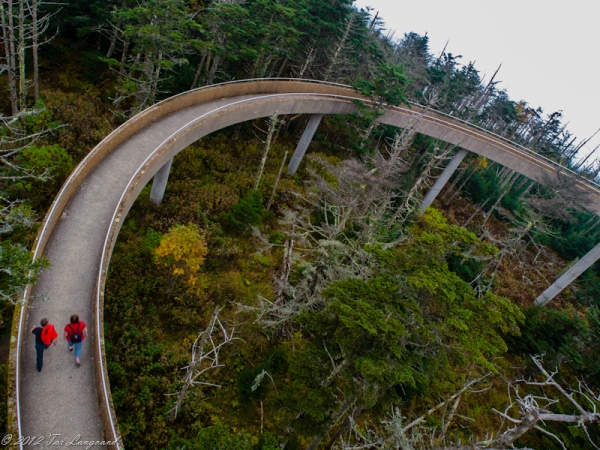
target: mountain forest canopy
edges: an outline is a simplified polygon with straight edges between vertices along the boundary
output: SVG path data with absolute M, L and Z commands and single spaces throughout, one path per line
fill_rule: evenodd
M 578 205 L 580 193 L 561 178 L 541 184 L 474 153 L 467 156 L 432 206 L 421 214 L 420 202 L 458 147 L 416 132 L 414 122 L 402 130 L 377 122 L 389 105 L 418 105 L 494 133 L 566 167 L 589 181 L 599 182 L 600 164 L 581 152 L 588 141 L 571 136 L 560 115 L 510 98 L 493 76 L 485 81 L 473 64 L 452 53 L 431 54 L 427 35 L 408 33 L 398 40 L 383 33 L 383 21 L 375 11 L 357 9 L 350 0 L 73 0 L 63 3 L 34 0 L 0 0 L 0 265 L 1 324 L 6 327 L 25 289 L 50 262 L 43 258 L 32 261 L 31 250 L 41 222 L 63 182 L 89 151 L 115 128 L 148 107 L 175 94 L 223 82 L 255 78 L 309 79 L 348 85 L 373 102 L 369 107 L 357 101 L 357 114 L 324 116 L 300 169 L 293 176 L 283 170 L 310 117 L 278 115 L 229 127 L 195 142 L 174 158 L 163 204 L 150 202 L 150 185 L 145 187 L 125 220 L 111 262 L 105 298 L 105 344 L 112 397 L 125 448 L 290 450 L 295 449 L 597 449 L 600 442 L 600 270 L 594 266 L 545 308 L 531 306 L 536 297 L 564 271 L 600 241 L 600 218 Z M 2 361 L 0 393 L 5 400 L 7 363 Z

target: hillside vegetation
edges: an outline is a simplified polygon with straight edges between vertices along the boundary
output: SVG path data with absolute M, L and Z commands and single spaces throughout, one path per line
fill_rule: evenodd
M 125 448 L 212 449 L 402 449 L 599 448 L 600 350 L 599 273 L 593 268 L 544 308 L 532 307 L 534 299 L 570 265 L 599 242 L 600 219 L 580 206 L 581 194 L 564 181 L 539 184 L 477 155 L 468 155 L 432 207 L 420 215 L 418 203 L 458 148 L 414 132 L 414 126 L 402 130 L 377 123 L 387 105 L 419 104 L 503 136 L 596 181 L 600 166 L 579 153 L 586 142 L 570 135 L 560 116 L 509 98 L 494 78 L 482 80 L 475 66 L 449 53 L 430 55 L 427 37 L 411 33 L 396 41 L 382 34 L 382 19 L 343 0 L 210 0 L 72 1 L 61 6 L 29 0 L 0 0 L 0 141 L 2 208 L 0 310 L 5 327 L 24 288 L 49 262 L 31 260 L 30 252 L 40 221 L 67 175 L 101 139 L 125 120 L 162 99 L 193 88 L 245 78 L 308 78 L 351 85 L 374 103 L 351 116 L 325 116 L 298 173 L 292 176 L 284 169 L 309 119 L 305 116 L 275 116 L 231 127 L 198 141 L 175 157 L 163 204 L 152 204 L 146 186 L 126 219 L 113 255 L 106 289 L 105 332 L 112 395 Z

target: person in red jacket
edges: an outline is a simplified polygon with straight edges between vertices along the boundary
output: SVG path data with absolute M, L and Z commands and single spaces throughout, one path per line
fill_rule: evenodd
M 35 335 L 35 344 L 37 360 L 37 368 L 38 372 L 42 372 L 43 362 L 43 353 L 53 342 L 56 346 L 58 334 L 55 333 L 53 325 L 49 323 L 47 318 L 43 318 L 40 323 L 40 327 L 33 326 L 31 329 L 31 333 Z M 45 338 L 47 342 L 43 342 Z M 46 333 L 43 333 L 45 329 Z
M 64 336 L 68 343 L 69 352 L 74 350 L 75 361 L 78 368 L 80 365 L 80 356 L 81 356 L 83 340 L 87 337 L 88 332 L 86 324 L 82 321 L 80 321 L 78 315 L 74 314 L 70 318 L 70 322 L 64 327 Z

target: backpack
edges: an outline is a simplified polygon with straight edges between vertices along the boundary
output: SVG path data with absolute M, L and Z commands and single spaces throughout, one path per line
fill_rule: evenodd
M 78 321 L 77 327 L 77 331 L 73 332 L 70 337 L 70 341 L 73 343 L 78 343 L 82 342 L 83 337 L 81 331 L 79 331 L 80 326 Z M 73 329 L 73 328 L 71 324 L 69 324 L 69 328 L 70 326 L 72 331 Z
M 50 345 L 54 339 L 58 338 L 58 334 L 52 324 L 47 324 L 42 330 L 41 334 L 41 338 L 42 342 L 46 345 Z

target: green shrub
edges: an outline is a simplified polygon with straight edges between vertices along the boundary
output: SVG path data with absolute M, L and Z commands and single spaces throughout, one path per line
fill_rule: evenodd
M 183 449 L 188 450 L 252 450 L 251 439 L 250 435 L 233 430 L 228 426 L 217 421 L 214 425 L 207 427 L 201 429 L 195 439 L 185 439 L 177 437 L 171 440 L 168 447 L 169 450 L 179 450 Z
M 226 222 L 230 229 L 241 231 L 245 231 L 249 226 L 259 225 L 261 215 L 263 210 L 260 193 L 253 191 L 239 201 L 226 216 Z
M 281 245 L 284 243 L 285 239 L 285 235 L 281 232 L 277 230 L 273 232 L 272 232 L 269 237 L 269 242 L 277 245 Z
M 258 399 L 262 398 L 269 388 L 271 381 L 270 376 L 282 370 L 286 362 L 286 356 L 283 350 L 275 348 L 267 355 L 263 363 L 258 367 L 245 369 L 240 374 L 238 380 L 238 385 L 242 398 L 251 398 Z M 263 373 L 263 371 L 269 374 Z

